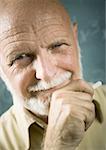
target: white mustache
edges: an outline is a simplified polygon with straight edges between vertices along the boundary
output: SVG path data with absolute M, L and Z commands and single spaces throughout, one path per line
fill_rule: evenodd
M 67 71 L 61 75 L 57 78 L 55 78 L 51 81 L 50 82 L 40 81 L 35 85 L 33 86 L 31 86 L 28 88 L 29 92 L 35 92 L 45 90 L 47 90 L 54 87 L 59 85 L 68 80 L 71 79 L 72 73 L 68 71 Z

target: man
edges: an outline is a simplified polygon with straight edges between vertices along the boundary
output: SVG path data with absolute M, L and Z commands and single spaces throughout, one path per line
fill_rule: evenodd
M 41 150 L 39 149 L 48 150 L 73 150 L 77 149 L 85 150 L 84 143 L 82 146 L 83 139 L 85 139 L 86 133 L 89 132 L 91 124 L 92 124 L 95 118 L 95 107 L 93 102 L 93 88 L 87 83 L 81 79 L 81 68 L 77 37 L 77 27 L 75 23 L 72 27 L 68 14 L 58 1 L 54 0 L 10 0 L 12 1 L 7 0 L 3 1 L 0 1 L 0 75 L 5 82 L 13 97 L 13 101 L 14 105 L 1 117 L 0 124 L 0 150 Z M 97 147 L 90 147 L 90 150 L 93 149 L 97 150 Z M 102 148 L 103 144 L 99 146 Z M 89 147 L 85 148 L 89 150 Z M 87 143 L 85 142 L 85 147 Z

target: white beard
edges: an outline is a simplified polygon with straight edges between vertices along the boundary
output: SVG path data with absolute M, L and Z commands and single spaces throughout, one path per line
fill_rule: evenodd
M 50 93 L 46 98 L 46 100 L 41 99 L 38 97 L 32 97 L 28 99 L 18 95 L 17 91 L 12 87 L 11 88 L 11 84 L 3 72 L 2 71 L 3 75 L 3 78 L 2 78 L 5 82 L 7 86 L 9 91 L 11 92 L 13 99 L 13 101 L 14 105 L 15 105 L 21 108 L 22 107 L 24 107 L 33 113 L 37 115 L 44 116 L 48 116 L 49 112 L 49 110 L 51 98 Z M 33 87 L 29 87 L 29 92 L 38 92 L 36 91 L 40 92 L 40 90 L 47 90 L 54 87 L 59 85 L 68 80 L 72 78 L 71 77 L 72 73 L 68 71 L 66 71 L 66 72 L 60 75 L 59 77 L 55 78 L 50 82 L 47 82 L 41 81 L 37 83 L 39 84 L 35 85 L 31 86 Z
M 12 95 L 13 99 L 13 101 L 14 105 L 15 105 L 21 108 L 22 107 L 24 107 L 30 111 L 34 114 L 35 114 L 39 116 L 48 116 L 49 112 L 50 102 L 51 102 L 51 98 L 50 93 L 46 98 L 46 100 L 42 99 L 44 98 L 40 99 L 39 97 L 32 97 L 28 99 L 26 98 L 20 97 L 15 89 L 11 87 L 11 85 L 8 79 L 4 76 L 6 83 L 7 86 Z M 66 71 L 66 72 L 60 75 L 59 77 L 55 78 L 50 82 L 46 82 L 42 81 L 38 82 L 38 84 L 36 85 L 32 85 L 34 86 L 28 88 L 29 92 L 40 92 L 40 90 L 47 90 L 54 87 L 59 85 L 66 81 L 71 79 L 71 77 L 72 73 L 68 71 Z
M 49 112 L 49 110 L 51 99 L 51 95 L 47 96 L 46 100 L 40 99 L 38 98 L 40 97 L 36 98 L 35 97 L 28 99 L 30 100 L 25 100 L 24 104 L 25 108 L 26 108 L 35 114 L 37 114 L 43 116 L 48 116 Z M 60 85 L 64 82 L 71 79 L 71 77 L 72 73 L 68 71 L 66 71 L 66 72 L 60 75 L 59 77 L 55 78 L 50 82 L 41 81 L 37 83 L 39 84 L 35 85 L 31 86 L 33 87 L 29 87 L 29 91 L 32 92 L 40 92 L 40 90 L 47 90 L 56 86 Z
M 48 116 L 49 112 L 49 110 L 50 98 L 46 99 L 46 102 L 43 101 L 39 99 L 35 98 L 30 98 L 30 99 L 24 102 L 24 107 L 29 110 L 33 113 L 41 116 Z

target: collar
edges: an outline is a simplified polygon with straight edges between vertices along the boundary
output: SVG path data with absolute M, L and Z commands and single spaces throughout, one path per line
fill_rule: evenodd
M 105 98 L 106 100 L 106 85 L 103 85 L 99 87 L 94 90 L 94 95 L 93 100 L 94 98 L 93 102 L 95 106 L 95 113 L 96 119 L 99 123 L 103 123 L 105 119 L 104 120 L 105 115 L 104 117 L 105 111 L 105 107 L 106 103 Z
M 22 107 L 17 107 L 19 106 L 14 105 L 14 107 L 13 107 L 17 121 L 17 123 L 21 131 L 22 137 L 26 146 L 27 150 L 28 149 L 30 145 L 29 132 L 29 127 L 34 123 L 38 124 L 41 128 L 45 129 L 47 128 L 47 124 L 37 117 L 30 112 L 26 109 Z

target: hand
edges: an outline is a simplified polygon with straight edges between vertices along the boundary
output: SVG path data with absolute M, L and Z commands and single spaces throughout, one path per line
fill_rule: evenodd
M 92 104 L 93 96 L 93 89 L 89 84 L 82 80 L 74 80 L 76 81 L 71 81 L 67 86 L 62 88 L 58 90 L 53 93 L 52 98 L 50 109 L 49 117 L 48 122 L 48 126 L 45 139 L 45 143 L 44 144 L 45 150 L 69 150 L 73 150 L 78 146 L 82 139 L 86 130 L 89 128 L 93 121 L 95 117 L 95 110 L 93 102 Z

